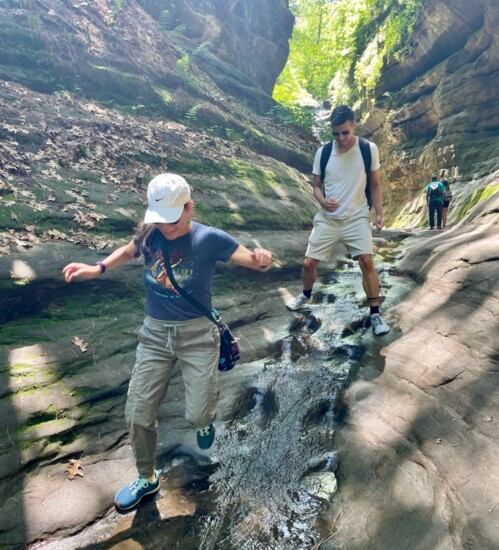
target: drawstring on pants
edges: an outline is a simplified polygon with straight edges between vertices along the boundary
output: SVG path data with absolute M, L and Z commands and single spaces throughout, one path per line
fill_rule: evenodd
M 173 341 L 177 334 L 177 325 L 171 325 L 165 324 L 164 327 L 169 330 L 167 330 L 167 337 L 166 346 L 165 346 L 167 350 L 168 351 L 173 354 Z

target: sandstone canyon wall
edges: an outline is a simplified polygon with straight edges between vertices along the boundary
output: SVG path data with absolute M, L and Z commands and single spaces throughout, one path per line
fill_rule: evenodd
M 375 106 L 366 123 L 364 130 L 380 144 L 385 163 L 384 179 L 387 217 L 389 222 L 401 226 L 412 226 L 425 224 L 423 189 L 433 173 L 450 181 L 456 200 L 450 213 L 451 222 L 457 221 L 475 204 L 498 190 L 499 147 L 497 138 L 499 131 L 499 38 L 497 32 L 499 21 L 499 3 L 493 0 L 431 0 L 426 4 L 412 37 L 412 53 L 402 61 L 393 61 L 386 64 L 382 73 Z

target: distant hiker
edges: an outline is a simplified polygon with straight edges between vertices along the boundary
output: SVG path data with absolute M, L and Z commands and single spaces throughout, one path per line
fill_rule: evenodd
M 442 206 L 443 202 L 444 186 L 438 179 L 436 175 L 432 175 L 432 180 L 426 187 L 427 204 L 429 212 L 429 227 L 432 231 L 435 227 L 435 212 L 437 215 L 437 229 L 442 229 Z
M 251 252 L 227 233 L 191 220 L 194 205 L 189 186 L 181 176 L 167 173 L 156 176 L 149 184 L 147 192 L 148 206 L 143 223 L 132 240 L 95 265 L 72 263 L 63 268 L 63 272 L 68 283 L 77 278 L 91 279 L 124 264 L 133 258 L 143 255 L 146 293 L 146 317 L 139 333 L 135 364 L 129 385 L 125 414 L 139 478 L 119 491 L 115 497 L 115 506 L 122 510 L 129 510 L 138 504 L 144 496 L 158 491 L 160 471 L 155 470 L 156 422 L 157 412 L 166 393 L 174 364 L 179 360 L 185 387 L 186 417 L 196 428 L 197 442 L 200 448 L 207 449 L 212 445 L 215 435 L 214 421 L 218 396 L 218 373 L 220 334 L 218 327 L 205 317 L 173 287 L 166 268 L 165 258 L 169 258 L 173 278 L 182 282 L 179 286 L 207 308 L 212 309 L 212 279 L 217 261 L 227 261 L 259 271 L 267 271 L 272 261 L 272 252 L 258 247 Z
M 442 183 L 444 187 L 443 197 L 442 210 L 442 229 L 446 229 L 447 214 L 450 203 L 452 200 L 452 194 L 448 180 L 443 180 Z
M 379 306 L 383 299 L 379 294 L 379 280 L 373 261 L 373 244 L 369 210 L 371 197 L 376 213 L 376 229 L 381 230 L 383 226 L 383 214 L 379 154 L 377 145 L 355 135 L 355 125 L 354 114 L 351 108 L 345 105 L 340 105 L 333 110 L 330 118 L 334 141 L 319 148 L 315 156 L 313 167 L 313 195 L 322 207 L 313 220 L 314 227 L 310 236 L 302 269 L 303 291 L 287 303 L 286 307 L 291 310 L 296 310 L 311 300 L 313 285 L 317 278 L 317 268 L 320 261 L 329 261 L 337 244 L 342 243 L 359 263 L 369 306 L 371 323 L 375 334 L 380 335 L 389 332 L 389 327 L 381 317 L 379 311 Z

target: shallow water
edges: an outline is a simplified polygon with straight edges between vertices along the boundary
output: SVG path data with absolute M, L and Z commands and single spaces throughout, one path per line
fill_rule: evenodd
M 329 516 L 330 504 L 336 490 L 334 438 L 337 399 L 352 373 L 366 361 L 377 361 L 372 349 L 382 341 L 374 337 L 369 325 L 368 309 L 358 307 L 364 298 L 361 275 L 356 263 L 345 261 L 342 267 L 324 276 L 311 304 L 294 315 L 278 358 L 268 359 L 253 380 L 250 388 L 241 392 L 238 409 L 230 421 L 217 423 L 217 438 L 209 459 L 188 450 L 177 449 L 163 474 L 161 495 L 142 505 L 136 513 L 121 516 L 113 510 L 95 524 L 70 540 L 43 543 L 31 547 L 55 550 L 61 548 L 179 549 L 224 550 L 296 550 L 311 549 L 329 535 L 331 520 Z M 383 307 L 390 307 L 413 284 L 393 272 L 393 259 L 397 253 L 397 243 L 390 242 L 377 253 L 376 262 L 383 293 L 389 296 Z
M 296 549 L 311 548 L 325 537 L 323 515 L 328 511 L 328 501 L 336 490 L 336 458 L 334 450 L 335 403 L 353 367 L 360 365 L 366 348 L 373 338 L 368 319 L 368 310 L 357 307 L 364 297 L 360 270 L 348 262 L 343 268 L 327 275 L 320 291 L 315 293 L 313 303 L 297 315 L 283 344 L 281 357 L 267 367 L 255 382 L 252 394 L 247 396 L 248 406 L 247 414 L 222 427 L 215 456 L 220 465 L 210 479 L 214 509 L 200 523 L 200 549 Z M 392 272 L 391 244 L 376 261 L 383 289 L 392 295 L 387 305 L 404 289 L 405 281 Z

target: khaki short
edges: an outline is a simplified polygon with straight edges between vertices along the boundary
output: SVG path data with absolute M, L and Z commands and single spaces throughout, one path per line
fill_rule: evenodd
M 330 261 L 335 247 L 340 243 L 344 245 L 353 258 L 365 254 L 373 254 L 373 247 L 372 232 L 370 220 L 368 213 L 363 212 L 351 218 L 341 219 L 334 219 L 327 215 L 325 211 L 321 210 L 315 216 L 313 221 L 314 225 L 312 232 L 309 238 L 307 250 L 305 255 L 310 258 L 322 261 Z

